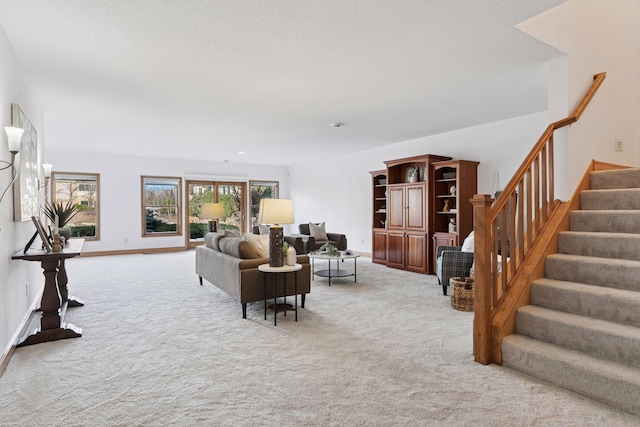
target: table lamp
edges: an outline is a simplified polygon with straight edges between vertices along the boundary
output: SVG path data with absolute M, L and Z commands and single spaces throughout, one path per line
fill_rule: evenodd
M 201 211 L 200 218 L 209 220 L 209 232 L 218 232 L 218 219 L 223 218 L 223 207 L 221 203 L 204 203 L 201 207 Z
M 291 199 L 261 199 L 258 219 L 258 223 L 263 224 L 270 224 L 270 248 L 269 265 L 272 267 L 283 267 L 283 255 L 282 251 L 284 239 L 283 234 L 283 227 L 279 224 L 291 224 L 294 222 L 293 209 L 293 203 Z

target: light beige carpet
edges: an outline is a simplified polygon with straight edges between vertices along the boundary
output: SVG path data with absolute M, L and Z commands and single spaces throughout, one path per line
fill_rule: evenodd
M 358 264 L 358 284 L 349 279 L 335 280 L 329 288 L 325 279 L 316 279 L 296 324 L 292 315 L 278 318 L 278 327 L 263 319 L 262 304 L 249 305 L 248 320 L 241 319 L 241 306 L 211 284 L 199 285 L 194 270 L 194 252 L 71 259 L 67 264 L 71 293 L 85 300 L 87 306 L 70 309 L 66 319 L 83 329 L 83 337 L 17 349 L 0 382 L 0 425 L 102 425 L 314 426 L 639 426 L 640 419 L 496 365 L 483 366 L 473 362 L 471 326 L 473 314 L 453 310 L 447 297 L 442 296 L 435 277 L 404 272 L 369 263 L 362 257 Z

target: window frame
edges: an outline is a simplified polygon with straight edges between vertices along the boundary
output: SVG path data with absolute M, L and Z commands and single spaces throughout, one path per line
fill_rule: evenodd
M 148 237 L 167 237 L 182 236 L 182 208 L 183 204 L 182 195 L 182 177 L 162 176 L 155 176 L 143 175 L 141 178 L 141 235 L 143 238 Z M 167 207 L 175 208 L 177 220 L 176 223 L 176 231 L 158 232 L 148 232 L 146 216 L 147 209 L 146 186 L 148 184 L 162 184 L 175 185 L 177 193 L 176 196 L 176 206 L 167 205 Z
M 95 236 L 88 236 L 82 237 L 86 240 L 93 241 L 100 241 L 100 174 L 98 173 L 70 172 L 58 171 L 52 171 L 50 179 L 50 195 L 51 203 L 55 203 L 57 199 L 56 180 L 74 180 L 73 177 L 90 177 L 95 178 L 96 185 L 95 196 Z M 85 181 L 90 181 L 90 179 L 86 179 Z M 45 194 L 45 202 L 47 198 Z M 84 191 L 83 189 L 78 191 Z
M 259 224 L 254 223 L 254 207 L 257 208 L 255 220 L 257 221 L 257 216 L 259 211 L 260 199 L 256 205 L 253 204 L 253 190 L 254 186 L 258 187 L 259 186 L 267 187 L 268 186 L 274 187 L 274 194 L 272 198 L 277 199 L 279 198 L 279 181 L 269 180 L 249 180 L 249 210 L 249 229 L 252 230 L 254 226 Z

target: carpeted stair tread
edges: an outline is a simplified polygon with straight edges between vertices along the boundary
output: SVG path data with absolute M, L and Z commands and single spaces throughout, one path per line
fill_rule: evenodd
M 632 326 L 640 327 L 640 292 L 550 279 L 543 278 L 535 281 L 531 284 L 531 304 L 546 308 L 595 318 Z
M 636 291 L 640 291 L 640 261 L 593 257 L 567 254 L 552 254 L 545 259 L 545 277 L 552 279 L 603 286 Z
M 640 210 L 598 210 L 596 211 L 574 211 L 570 213 L 570 230 L 575 231 L 607 232 L 630 233 L 640 234 Z
M 636 168 L 630 168 L 628 169 L 597 171 L 590 173 L 590 183 L 591 189 L 608 189 L 631 188 L 640 188 L 640 169 Z
M 633 188 L 629 189 L 616 189 L 592 190 L 582 191 L 580 195 L 581 205 L 581 210 L 619 210 L 640 209 L 640 188 Z
M 503 339 L 503 365 L 580 394 L 589 398 L 636 415 L 640 415 L 640 370 L 635 368 L 602 359 L 530 338 L 518 335 L 511 335 Z
M 633 260 L 640 261 L 640 234 L 624 233 L 596 232 L 582 232 L 571 231 L 559 233 L 558 240 L 558 253 L 571 254 L 604 258 L 611 258 Z
M 633 414 L 640 415 L 640 168 L 591 172 L 590 177 L 590 189 L 580 192 L 580 210 L 570 212 L 569 231 L 558 233 L 558 253 L 547 256 L 545 260 L 545 278 L 532 281 L 530 290 L 531 304 L 518 309 L 515 314 L 516 334 L 503 338 L 502 349 L 503 365 L 512 368 Z
M 549 309 L 532 305 L 528 305 L 518 309 L 516 313 L 516 333 L 571 349 L 616 362 L 640 368 L 640 328 L 574 314 Z

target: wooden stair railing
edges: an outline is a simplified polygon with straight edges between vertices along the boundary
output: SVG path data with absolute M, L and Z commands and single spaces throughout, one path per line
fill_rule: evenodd
M 513 177 L 495 201 L 488 195 L 475 195 L 471 201 L 474 210 L 475 270 L 474 356 L 476 361 L 483 364 L 502 363 L 501 350 L 502 337 L 515 332 L 515 310 L 521 306 L 529 303 L 529 286 L 533 280 L 543 276 L 543 257 L 550 240 L 556 236 L 552 230 L 565 215 L 552 216 L 560 209 L 560 201 L 554 198 L 554 131 L 578 121 L 607 75 L 603 72 L 595 75 L 592 84 L 570 116 L 549 125 Z M 550 235 L 543 235 L 548 227 Z

